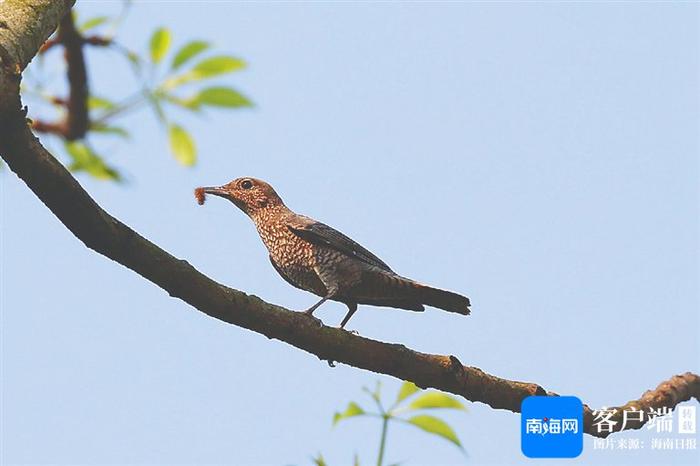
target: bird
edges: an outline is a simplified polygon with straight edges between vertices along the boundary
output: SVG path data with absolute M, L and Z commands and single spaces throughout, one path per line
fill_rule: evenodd
M 344 303 L 348 310 L 340 325 L 342 330 L 357 310 L 359 304 L 387 307 L 420 312 L 425 310 L 425 305 L 464 315 L 470 314 L 470 299 L 453 292 L 432 287 L 397 274 L 383 261 L 364 247 L 339 231 L 325 224 L 290 210 L 270 184 L 262 180 L 250 177 L 241 177 L 219 187 L 200 187 L 195 189 L 195 196 L 200 205 L 204 203 L 206 194 L 221 197 L 230 201 L 247 215 L 254 223 L 258 233 L 269 253 L 270 262 L 282 278 L 295 287 L 317 295 L 321 299 L 303 312 L 311 316 L 324 303 L 329 300 Z

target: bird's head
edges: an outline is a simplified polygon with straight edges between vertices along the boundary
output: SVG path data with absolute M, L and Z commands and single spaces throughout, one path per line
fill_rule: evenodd
M 280 206 L 284 206 L 284 203 L 272 187 L 267 183 L 261 180 L 249 177 L 242 177 L 234 180 L 220 187 L 210 187 L 198 188 L 204 193 L 222 197 L 231 201 L 248 215 L 252 215 L 264 209 Z

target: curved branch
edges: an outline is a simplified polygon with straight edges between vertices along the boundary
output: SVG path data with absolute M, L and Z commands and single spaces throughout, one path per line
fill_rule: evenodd
M 411 381 L 424 388 L 431 387 L 463 396 L 466 400 L 483 402 L 494 408 L 519 412 L 521 400 L 530 395 L 556 395 L 533 383 L 506 380 L 490 375 L 475 367 L 464 366 L 456 357 L 421 353 L 399 344 L 385 343 L 354 335 L 344 330 L 324 326 L 319 329 L 317 323 L 302 313 L 293 312 L 217 283 L 199 272 L 186 261 L 175 258 L 105 212 L 82 188 L 64 167 L 43 148 L 27 126 L 23 118 L 18 118 L 0 130 L 0 152 L 11 168 L 69 229 L 90 248 L 133 270 L 162 288 L 172 296 L 179 298 L 212 317 L 288 343 L 326 360 L 342 362 L 357 367 Z M 619 408 L 611 420 L 621 421 L 622 410 L 634 407 L 646 411 L 666 407 L 670 409 L 692 397 L 700 400 L 700 377 L 690 372 L 675 377 Z M 597 432 L 593 410 L 585 406 L 584 431 L 592 435 L 605 438 L 610 432 Z M 643 423 L 628 423 L 626 429 L 641 427 Z M 617 422 L 612 430 L 619 431 L 623 423 Z
M 282 341 L 313 354 L 323 360 L 333 361 L 411 381 L 424 388 L 431 387 L 462 396 L 468 400 L 487 404 L 494 408 L 519 412 L 521 401 L 529 395 L 557 396 L 534 383 L 505 380 L 486 373 L 476 367 L 464 366 L 456 357 L 421 353 L 400 345 L 371 340 L 340 329 L 322 326 L 302 313 L 293 312 L 237 290 L 225 287 L 199 272 L 187 262 L 174 257 L 111 216 L 96 203 L 70 174 L 39 142 L 28 126 L 17 93 L 12 94 L 0 86 L 0 154 L 10 167 L 70 231 L 90 248 L 136 272 L 169 293 L 212 317 Z M 618 409 L 612 420 L 621 419 L 623 409 L 673 409 L 676 405 L 693 397 L 700 400 L 700 376 L 688 372 L 673 378 Z M 594 423 L 594 412 L 586 406 L 584 416 L 584 432 L 601 438 L 610 434 L 606 431 L 599 432 Z M 13 67 L 3 67 L 0 71 L 0 83 L 19 80 Z M 646 420 L 625 425 L 626 429 L 641 427 Z M 34 42 L 34 54 L 44 40 Z M 0 34 L 0 51 L 7 50 Z M 610 430 L 619 431 L 623 425 L 619 422 Z M 27 64 L 20 60 L 16 62 L 21 69 Z M 38 5 L 52 2 L 33 0 Z

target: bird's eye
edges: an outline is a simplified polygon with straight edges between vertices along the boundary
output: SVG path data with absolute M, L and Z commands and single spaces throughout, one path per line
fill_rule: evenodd
M 251 180 L 243 180 L 241 183 L 241 188 L 247 190 L 252 188 L 253 184 Z

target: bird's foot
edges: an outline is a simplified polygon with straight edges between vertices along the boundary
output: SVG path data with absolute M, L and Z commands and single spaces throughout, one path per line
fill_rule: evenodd
M 331 360 L 328 360 L 327 362 L 329 366 L 329 367 L 334 368 L 336 367 L 336 365 L 335 361 Z
M 354 335 L 360 335 L 358 331 L 356 330 L 349 330 L 342 327 L 338 327 L 338 328 Z

